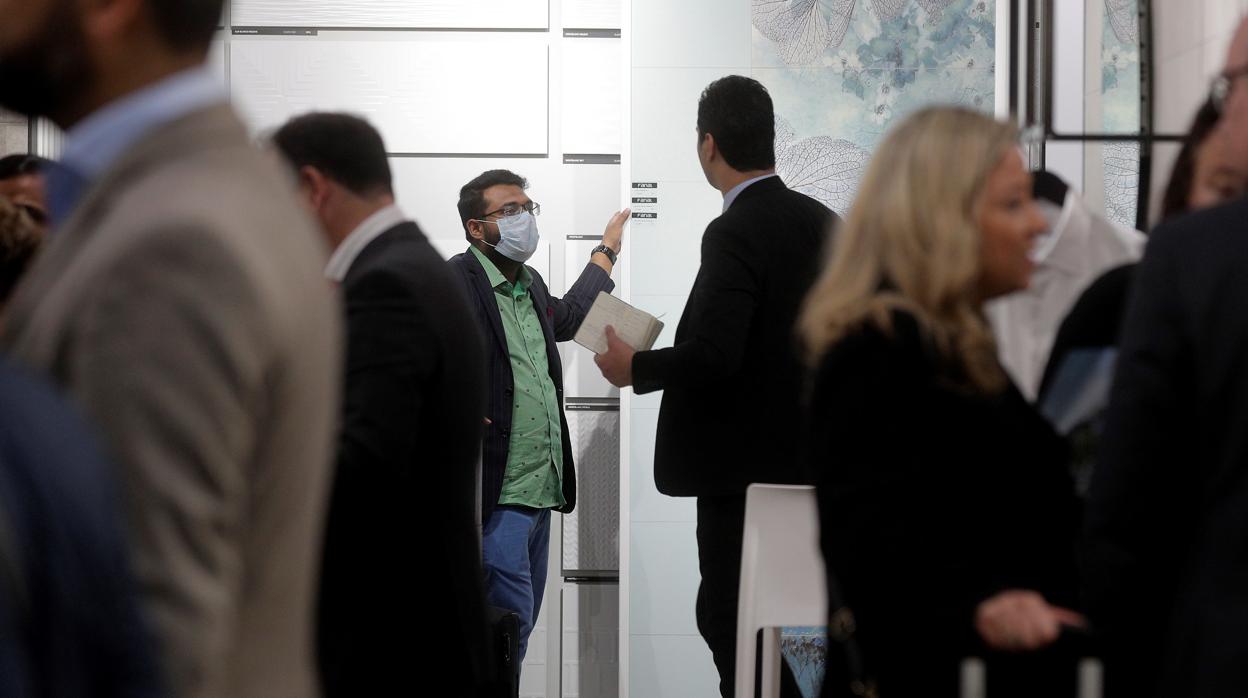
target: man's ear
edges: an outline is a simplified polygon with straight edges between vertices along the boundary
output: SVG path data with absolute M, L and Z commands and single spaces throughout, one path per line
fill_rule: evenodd
M 717 149 L 713 134 L 707 133 L 702 136 L 699 145 L 699 152 L 704 162 L 710 162 L 714 160 L 717 154 Z
M 468 235 L 474 240 L 484 240 L 485 238 L 484 224 L 479 221 L 471 220 L 466 223 Z
M 331 184 L 328 178 L 318 169 L 312 166 L 302 166 L 299 171 L 299 187 L 307 198 L 313 209 L 319 211 L 329 197 Z

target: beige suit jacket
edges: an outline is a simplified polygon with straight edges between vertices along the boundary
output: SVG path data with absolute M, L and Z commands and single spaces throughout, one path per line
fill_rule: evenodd
M 174 695 L 196 697 L 315 696 L 312 636 L 314 575 L 319 560 L 340 374 L 340 315 L 335 296 L 322 275 L 327 254 L 308 217 L 297 207 L 288 180 L 268 157 L 253 148 L 242 125 L 226 105 L 201 110 L 148 133 L 94 183 L 21 284 L 4 320 L 3 345 L 21 362 L 50 375 L 87 411 L 120 466 L 136 573 Z

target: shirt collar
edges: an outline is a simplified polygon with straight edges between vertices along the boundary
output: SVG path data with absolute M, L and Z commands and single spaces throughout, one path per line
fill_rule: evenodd
M 64 150 L 59 165 L 64 171 L 64 176 L 49 177 L 49 201 L 54 204 L 53 220 L 64 220 L 91 182 L 119 159 L 122 154 L 152 129 L 195 111 L 226 100 L 225 90 L 218 77 L 204 67 L 196 67 L 176 73 L 153 84 L 123 97 L 97 110 L 71 129 L 66 135 Z
M 329 279 L 341 283 L 358 255 L 374 240 L 386 231 L 407 220 L 402 210 L 394 203 L 376 211 L 359 224 L 335 249 L 326 267 L 325 274 Z
M 174 74 L 117 100 L 94 112 L 67 133 L 62 161 L 88 179 L 96 177 L 142 136 L 153 128 L 226 99 L 225 91 L 218 78 L 203 67 L 195 67 Z
M 469 249 L 478 259 L 485 271 L 491 287 L 497 289 L 501 286 L 511 285 L 509 281 L 489 258 L 474 245 L 470 245 Z M 515 285 L 523 291 L 527 289 L 531 281 L 531 276 L 526 265 L 521 265 Z
M 728 209 L 739 195 L 743 191 L 751 185 L 761 180 L 771 177 L 778 176 L 773 172 L 750 179 L 740 183 L 724 194 L 722 211 L 727 211 Z

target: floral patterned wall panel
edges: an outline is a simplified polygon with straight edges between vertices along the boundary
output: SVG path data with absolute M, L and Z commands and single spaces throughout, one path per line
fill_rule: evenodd
M 1103 132 L 1113 134 L 1138 133 L 1140 126 L 1140 72 L 1138 0 L 1104 0 L 1101 65 L 1102 69 L 1101 99 Z M 1135 227 L 1139 185 L 1140 147 L 1138 143 L 1105 143 L 1102 148 L 1106 213 L 1111 220 L 1127 227 Z
M 895 119 L 931 103 L 953 103 L 989 112 L 994 109 L 995 31 L 995 0 L 752 0 L 753 34 L 752 74 L 770 90 L 777 111 L 777 169 L 788 184 L 842 213 L 848 209 L 873 148 Z

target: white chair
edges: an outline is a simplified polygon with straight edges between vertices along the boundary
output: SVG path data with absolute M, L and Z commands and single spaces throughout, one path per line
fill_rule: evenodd
M 762 677 L 762 698 L 775 698 L 779 695 L 780 675 L 780 630 L 781 626 L 826 625 L 827 607 L 825 574 L 818 542 L 819 528 L 814 487 L 754 484 L 747 489 L 740 584 L 736 660 L 735 695 L 739 698 L 752 698 L 755 678 L 756 638 L 759 630 L 763 630 Z

